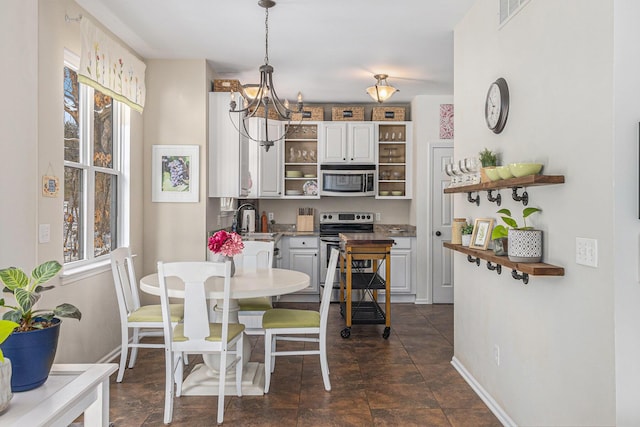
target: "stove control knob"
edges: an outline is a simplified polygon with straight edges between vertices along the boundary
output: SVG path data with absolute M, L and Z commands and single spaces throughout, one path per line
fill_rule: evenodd
M 367 220 L 370 220 L 371 219 L 371 215 L 367 215 Z
M 328 218 L 331 219 L 332 219 L 332 215 L 329 215 Z
M 356 219 L 360 219 L 360 215 L 358 215 L 357 214 Z

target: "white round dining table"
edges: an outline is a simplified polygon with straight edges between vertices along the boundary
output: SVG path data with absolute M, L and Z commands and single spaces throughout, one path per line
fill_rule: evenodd
M 237 299 L 283 295 L 304 289 L 310 285 L 310 276 L 305 273 L 293 270 L 275 268 L 263 269 L 246 269 L 238 268 L 231 281 L 229 308 L 229 321 L 238 323 L 238 306 Z M 218 395 L 218 359 L 217 355 L 203 355 L 204 365 L 196 365 L 183 382 L 183 395 Z M 255 362 L 249 362 L 251 347 L 247 336 L 245 334 L 242 390 L 244 395 L 262 395 L 264 388 L 264 364 Z M 221 304 L 223 297 L 223 279 L 215 277 L 205 282 L 205 295 L 210 301 L 210 318 L 212 322 L 216 321 L 216 314 L 222 310 L 217 304 Z M 140 278 L 140 288 L 143 292 L 153 295 L 160 295 L 159 281 L 157 273 L 153 273 Z M 172 298 L 184 298 L 184 283 L 176 277 L 167 277 L 167 284 L 168 296 Z M 228 378 L 226 382 L 229 386 L 224 392 L 228 395 L 235 395 L 235 383 L 233 378 Z

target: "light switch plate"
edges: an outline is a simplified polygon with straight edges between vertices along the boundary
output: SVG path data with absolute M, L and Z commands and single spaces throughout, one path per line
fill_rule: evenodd
M 50 224 L 39 224 L 39 243 L 48 243 L 50 240 Z
M 582 265 L 593 267 L 597 267 L 598 263 L 597 239 L 592 239 L 576 237 L 576 263 Z

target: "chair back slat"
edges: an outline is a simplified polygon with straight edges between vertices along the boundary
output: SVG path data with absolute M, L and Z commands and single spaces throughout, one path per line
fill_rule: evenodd
M 337 265 L 339 257 L 339 251 L 336 247 L 331 250 L 328 266 L 326 278 L 320 306 L 321 324 L 321 330 L 325 330 L 327 322 L 330 302 Z
M 137 289 L 138 284 L 135 273 L 130 247 L 121 247 L 111 251 L 111 265 L 119 308 L 123 313 L 125 318 L 140 307 L 139 297 Z
M 243 250 L 241 254 L 235 256 L 234 259 L 235 264 L 239 267 L 246 270 L 260 268 L 271 268 L 273 263 L 274 249 L 274 241 L 245 241 Z

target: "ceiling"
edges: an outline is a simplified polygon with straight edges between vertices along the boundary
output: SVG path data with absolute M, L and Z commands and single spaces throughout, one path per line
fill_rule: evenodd
M 453 94 L 453 29 L 476 0 L 276 0 L 277 5 L 269 10 L 269 62 L 274 68 L 274 84 L 280 97 L 294 100 L 298 91 L 302 92 L 306 103 L 371 103 L 365 88 L 375 83 L 374 74 L 384 73 L 389 75 L 388 83 L 400 90 L 388 103 L 406 103 L 417 95 Z M 80 5 L 145 59 L 206 59 L 218 77 L 238 79 L 244 84 L 259 82 L 258 67 L 264 63 L 265 49 L 265 10 L 252 0 L 75 0 Z

